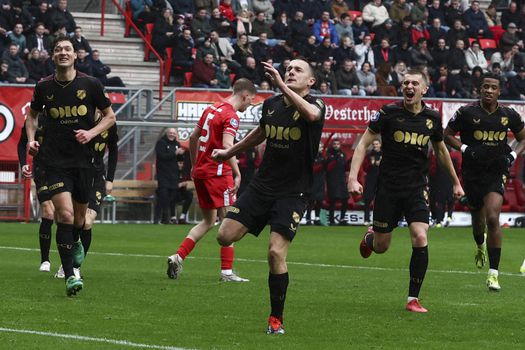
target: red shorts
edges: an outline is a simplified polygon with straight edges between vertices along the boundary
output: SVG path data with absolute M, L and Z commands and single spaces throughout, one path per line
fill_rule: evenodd
M 199 205 L 202 209 L 216 209 L 233 205 L 236 198 L 230 191 L 234 186 L 233 176 L 224 176 L 222 177 L 216 177 L 205 179 L 194 179 L 194 183 L 197 194 Z

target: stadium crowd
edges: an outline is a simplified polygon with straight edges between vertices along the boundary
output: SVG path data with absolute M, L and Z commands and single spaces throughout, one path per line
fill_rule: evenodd
M 112 69 L 101 61 L 99 51 L 91 48 L 88 40 L 83 35 L 82 28 L 77 25 L 73 16 L 68 9 L 68 0 L 33 0 L 29 1 L 15 0 L 0 0 L 0 83 L 21 84 L 33 84 L 56 71 L 50 52 L 52 43 L 57 37 L 66 36 L 73 38 L 75 50 L 78 56 L 75 68 L 79 71 L 95 77 L 105 86 L 124 87 L 123 81 L 118 76 L 108 77 Z

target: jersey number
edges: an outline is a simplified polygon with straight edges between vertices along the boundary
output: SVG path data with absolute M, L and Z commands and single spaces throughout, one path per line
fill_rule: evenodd
M 214 114 L 212 113 L 210 113 L 208 114 L 203 126 L 203 130 L 207 131 L 206 132 L 206 135 L 200 136 L 199 140 L 203 143 L 205 143 L 209 140 L 210 136 L 210 130 L 209 121 L 210 121 L 214 118 Z

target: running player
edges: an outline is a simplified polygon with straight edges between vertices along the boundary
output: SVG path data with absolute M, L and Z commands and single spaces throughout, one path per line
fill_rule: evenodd
M 19 162 L 24 177 L 30 178 L 32 175 L 36 186 L 37 196 L 40 205 L 41 219 L 39 230 L 39 245 L 41 257 L 41 263 L 39 269 L 42 272 L 49 272 L 51 267 L 49 255 L 52 232 L 51 228 L 54 220 L 54 207 L 45 183 L 44 167 L 38 154 L 33 157 L 33 161 L 32 168 L 27 162 L 27 137 L 25 123 L 24 124 L 18 146 L 18 152 Z M 42 144 L 43 138 L 43 123 L 39 123 L 39 126 L 35 134 L 35 138 Z
M 268 99 L 264 102 L 259 126 L 253 130 L 241 141 L 229 149 L 215 150 L 212 157 L 219 161 L 228 159 L 261 143 L 266 139 L 266 148 L 259 170 L 234 206 L 230 208 L 226 218 L 220 226 L 217 239 L 222 246 L 227 246 L 239 240 L 248 232 L 258 236 L 268 223 L 271 229 L 268 257 L 270 271 L 268 281 L 270 293 L 271 312 L 268 321 L 267 334 L 283 334 L 283 312 L 289 279 L 286 258 L 290 244 L 297 232 L 298 227 L 307 205 L 313 182 L 313 168 L 324 123 L 325 105 L 323 101 L 309 94 L 315 80 L 313 72 L 308 62 L 302 59 L 295 59 L 288 66 L 283 80 L 277 70 L 270 64 L 263 62 L 265 71 L 282 93 Z
M 71 39 L 67 37 L 60 37 L 55 40 L 53 47 L 53 59 L 57 72 L 36 84 L 26 125 L 30 154 L 42 153 L 42 158 L 45 165 L 45 173 L 47 185 L 55 210 L 57 226 L 56 239 L 58 249 L 65 275 L 66 291 L 67 296 L 76 294 L 83 286 L 83 281 L 73 274 L 73 263 L 79 267 L 84 257 L 83 249 L 80 238 L 94 177 L 93 156 L 89 143 L 96 136 L 110 127 L 115 123 L 115 115 L 111 107 L 111 103 L 100 82 L 96 79 L 76 71 L 74 67 L 76 56 Z M 38 126 L 38 114 L 42 112 L 45 119 L 45 135 L 42 146 L 35 138 L 35 131 Z M 103 117 L 97 125 L 95 118 L 97 108 L 102 111 Z
M 223 102 L 216 103 L 205 110 L 190 137 L 189 151 L 193 170 L 192 174 L 199 203 L 204 220 L 192 228 L 175 253 L 168 258 L 167 276 L 175 280 L 181 274 L 183 261 L 194 248 L 195 244 L 215 225 L 217 214 L 222 221 L 226 213 L 226 208 L 233 204 L 241 180 L 238 165 L 235 157 L 229 157 L 218 163 L 211 158 L 212 150 L 219 148 L 228 148 L 233 145 L 236 133 L 239 126 L 239 118 L 235 111 L 244 111 L 251 103 L 256 93 L 253 83 L 246 79 L 240 79 L 235 82 L 232 95 Z M 220 280 L 228 282 L 245 282 L 249 280 L 237 276 L 232 270 L 234 255 L 233 243 L 222 247 L 220 251 L 221 261 L 221 271 Z
M 410 274 L 409 290 L 406 310 L 413 312 L 428 312 L 421 306 L 418 298 L 428 265 L 428 245 L 427 238 L 429 215 L 427 180 L 429 164 L 428 153 L 429 141 L 431 142 L 437 158 L 453 181 L 453 189 L 455 196 L 463 196 L 463 190 L 456 174 L 448 151 L 443 141 L 443 132 L 440 115 L 425 105 L 422 99 L 428 88 L 428 82 L 421 71 L 409 70 L 402 83 L 403 101 L 385 105 L 371 119 L 368 127 L 355 150 L 352 160 L 348 184 L 348 192 L 361 195 L 363 188 L 356 178 L 366 155 L 366 151 L 376 138 L 377 134 L 381 134 L 383 155 L 380 163 L 373 218 L 373 226 L 369 228 L 360 245 L 360 252 L 363 258 L 368 258 L 373 251 L 381 255 L 389 248 L 393 231 L 404 215 L 409 226 L 412 246 L 412 253 L 409 270 Z
M 501 253 L 502 236 L 499 218 L 502 206 L 505 183 L 509 175 L 509 168 L 515 160 L 525 149 L 525 135 L 524 122 L 520 116 L 514 109 L 498 105 L 498 100 L 501 90 L 499 77 L 489 73 L 484 75 L 480 90 L 480 100 L 471 104 L 459 108 L 450 121 L 445 131 L 445 140 L 452 147 L 461 151 L 463 156 L 462 167 L 462 172 L 468 204 L 472 218 L 473 237 L 477 245 L 475 261 L 477 267 L 482 268 L 486 261 L 486 250 L 488 250 L 489 264 L 489 269 L 486 283 L 489 290 L 498 292 L 501 288 L 498 279 L 498 272 Z M 512 131 L 519 144 L 513 151 L 508 144 L 507 135 L 508 130 Z M 455 137 L 456 133 L 460 133 L 460 140 Z M 488 235 L 485 243 L 485 229 Z

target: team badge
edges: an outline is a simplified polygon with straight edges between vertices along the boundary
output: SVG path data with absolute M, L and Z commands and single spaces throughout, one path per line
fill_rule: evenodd
M 502 117 L 501 118 L 501 123 L 503 126 L 507 126 L 509 121 L 508 119 L 509 118 L 504 116 Z
M 292 216 L 292 220 L 293 219 L 295 223 L 299 223 L 301 218 L 301 217 L 298 213 L 294 211 Z
M 431 119 L 426 119 L 426 125 L 428 129 L 432 129 L 433 127 L 433 123 Z
M 238 120 L 237 119 L 233 119 L 233 117 L 230 121 L 230 125 L 235 128 L 238 128 L 239 124 Z
M 77 91 L 76 95 L 78 99 L 83 100 L 86 96 L 86 90 L 77 90 Z

